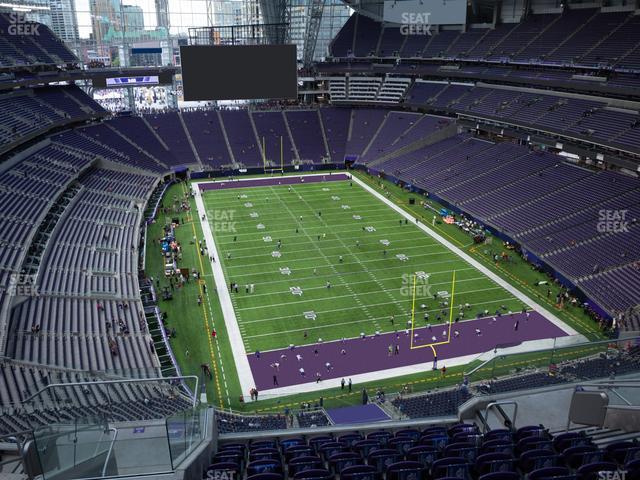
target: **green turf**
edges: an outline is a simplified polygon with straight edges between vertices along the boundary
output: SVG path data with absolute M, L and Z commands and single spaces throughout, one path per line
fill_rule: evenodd
M 147 274 L 162 279 L 163 260 L 156 241 L 161 235 L 161 227 L 174 216 L 182 217 L 187 223 L 176 230 L 177 239 L 183 246 L 183 256 L 182 267 L 201 269 L 208 293 L 203 307 L 198 307 L 196 300 L 201 289 L 191 281 L 184 289 L 174 292 L 173 300 L 159 303 L 161 310 L 168 313 L 168 325 L 177 329 L 178 335 L 170 340 L 183 374 L 200 374 L 199 364 L 207 362 L 216 367 L 214 380 L 205 382 L 209 402 L 225 408 L 231 407 L 240 410 L 259 410 L 263 411 L 280 410 L 285 406 L 294 407 L 305 401 L 317 401 L 319 394 L 299 394 L 280 399 L 260 401 L 258 405 L 243 404 L 238 401 L 241 394 L 233 360 L 233 354 L 228 338 L 215 290 L 209 262 L 199 257 L 197 247 L 190 244 L 192 237 L 203 238 L 199 220 L 191 223 L 191 215 L 187 212 L 171 212 L 166 215 L 160 212 L 155 223 L 149 226 L 147 239 L 146 266 Z M 603 338 L 596 325 L 578 308 L 556 309 L 552 301 L 558 290 L 558 285 L 550 285 L 552 293 L 550 300 L 546 296 L 546 288 L 534 287 L 535 283 L 547 277 L 516 256 L 511 263 L 496 265 L 484 251 L 486 247 L 474 247 L 469 236 L 454 226 L 442 224 L 431 227 L 440 234 L 550 310 L 575 329 L 593 339 Z M 359 388 L 365 387 L 371 390 L 381 388 L 388 392 L 398 391 L 407 386 L 414 391 L 426 390 L 460 382 L 463 373 L 480 364 L 475 364 L 449 369 L 446 379 L 441 379 L 439 373 L 427 372 L 359 385 L 350 396 L 338 388 L 328 389 L 320 394 L 324 396 L 326 406 L 337 406 L 357 403 L 360 399 Z M 510 356 L 496 362 L 494 367 L 489 365 L 474 376 L 474 380 L 507 373 L 524 366 L 539 366 L 544 368 L 551 359 L 550 353 L 530 353 Z M 391 200 L 413 215 L 426 217 L 425 209 L 418 205 L 408 205 L 408 198 L 416 196 L 390 183 L 355 171 L 357 176 L 378 191 L 388 193 Z M 400 300 L 400 307 L 407 311 L 411 302 L 398 292 L 398 282 L 402 282 L 401 272 L 410 271 L 415 267 L 397 261 L 398 270 L 378 269 L 375 275 L 380 278 L 396 278 L 389 281 Z M 164 198 L 163 205 L 169 208 L 178 203 L 188 188 L 183 184 L 171 186 Z M 392 230 L 400 230 L 393 223 L 398 219 L 392 211 L 361 190 L 359 196 L 365 195 L 367 212 L 371 212 L 381 206 L 395 220 L 391 223 Z M 563 349 L 553 359 L 568 359 L 594 353 L 589 349 Z M 416 229 L 410 225 L 401 229 L 395 241 L 392 237 L 388 238 L 392 243 L 389 252 L 404 239 L 403 235 Z M 283 261 L 288 259 L 288 249 L 294 249 L 292 242 L 299 239 L 285 240 L 283 233 Z M 288 301 L 305 300 L 310 291 L 304 291 L 302 297 L 295 297 L 288 292 L 289 285 L 287 281 L 285 295 Z M 275 250 L 275 244 L 270 245 L 255 243 L 262 255 Z M 282 220 L 293 227 L 286 237 L 305 235 L 301 231 L 296 235 L 294 223 L 283 216 Z M 391 259 L 380 259 L 381 251 L 375 254 L 366 254 L 371 260 L 393 263 Z M 209 331 L 214 324 L 219 335 L 217 341 L 210 341 Z M 308 325 L 300 315 L 286 329 L 293 329 L 297 324 Z M 322 204 L 323 217 L 329 214 L 327 208 L 334 208 L 328 201 Z M 255 278 L 256 294 L 263 293 L 266 286 L 259 287 L 259 281 Z M 491 249 L 501 252 L 500 242 L 495 238 Z M 364 235 L 361 249 L 381 247 L 365 245 L 364 238 L 368 240 L 373 237 Z M 297 332 L 295 343 L 300 345 L 303 341 L 302 332 Z M 272 210 L 256 203 L 256 207 L 266 212 L 264 219 Z M 337 269 L 356 267 L 347 265 L 347 254 L 343 254 L 344 264 Z M 354 237 L 349 237 L 352 242 L 346 245 L 356 251 Z M 311 210 L 301 214 L 310 220 L 313 216 Z M 317 238 L 307 239 L 303 245 L 312 245 Z M 434 243 L 426 234 L 422 234 L 425 243 Z M 328 252 L 326 257 L 338 264 L 335 252 L 332 259 Z M 234 208 L 239 216 L 246 207 Z M 371 285 L 368 277 L 360 271 L 360 276 Z M 238 189 L 232 196 L 231 202 L 237 201 Z M 269 256 L 264 256 L 261 261 L 277 260 Z M 318 258 L 317 251 L 311 250 L 308 254 Z M 274 194 L 270 199 L 272 206 L 277 202 Z M 441 208 L 437 203 L 425 199 L 436 208 Z M 286 280 L 277 274 L 272 274 L 279 281 Z M 235 260 L 233 253 L 229 266 L 233 267 Z M 317 267 L 332 272 L 326 265 Z M 335 237 L 331 242 L 334 248 L 337 241 Z M 191 208 L 195 211 L 195 203 L 191 200 Z M 356 212 L 346 212 L 349 218 Z M 418 258 L 414 256 L 409 262 L 413 263 Z M 232 251 L 236 250 L 231 237 Z M 446 281 L 450 281 L 446 274 L 442 274 Z M 242 268 L 238 268 L 238 275 L 242 274 Z M 320 286 L 324 289 L 324 283 L 320 279 Z M 257 229 L 248 232 L 256 235 Z M 315 228 L 324 229 L 319 223 Z M 351 276 L 345 273 L 347 279 L 351 280 Z M 237 282 L 244 286 L 238 276 Z M 203 313 L 204 308 L 207 314 L 206 320 Z M 238 297 L 244 297 L 245 293 L 240 293 Z M 378 303 L 388 301 L 384 298 Z M 387 317 L 382 323 L 390 321 Z M 273 335 L 268 333 L 274 343 Z M 213 205 L 214 210 L 220 205 Z M 185 356 L 188 348 L 189 356 Z
M 211 191 L 204 193 L 205 205 L 227 281 L 239 283 L 239 293 L 232 293 L 232 300 L 247 352 L 315 343 L 318 339 L 334 340 L 410 328 L 414 272 L 422 271 L 429 275 L 427 280 L 417 279 L 416 302 L 418 309 L 416 325 L 425 325 L 424 313 L 429 312 L 429 323 L 434 324 L 448 321 L 449 309 L 441 303 L 449 300 L 433 297 L 438 292 L 451 293 L 453 276 L 456 271 L 454 307 L 453 316 L 458 316 L 462 305 L 466 320 L 480 312 L 519 311 L 524 305 L 511 294 L 397 213 L 354 182 L 342 181 L 321 183 Z M 305 318 L 305 312 L 315 312 L 316 320 Z M 246 285 L 255 285 L 255 293 L 246 293 Z M 298 286 L 303 291 L 300 296 L 291 292 Z M 281 269 L 289 269 L 290 274 L 282 274 Z M 409 259 L 401 260 L 397 255 L 405 255 Z

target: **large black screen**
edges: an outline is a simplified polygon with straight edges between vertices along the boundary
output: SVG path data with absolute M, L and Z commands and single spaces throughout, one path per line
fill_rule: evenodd
M 225 46 L 184 46 L 180 48 L 184 101 L 190 101 L 249 99 L 269 99 L 273 98 L 292 99 L 297 98 L 297 80 L 296 45 L 285 45 Z

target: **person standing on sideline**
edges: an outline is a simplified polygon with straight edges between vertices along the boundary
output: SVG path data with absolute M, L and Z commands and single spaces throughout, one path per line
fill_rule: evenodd
M 341 383 L 341 390 L 344 390 L 345 386 L 345 382 L 346 383 L 344 378 L 342 378 Z
M 351 378 L 349 378 L 348 383 L 348 390 L 350 394 L 352 391 L 352 382 Z

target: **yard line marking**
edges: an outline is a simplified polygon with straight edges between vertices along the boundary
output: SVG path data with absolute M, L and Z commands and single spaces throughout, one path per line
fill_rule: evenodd
M 285 330 L 280 330 L 276 332 L 273 332 L 251 335 L 252 338 L 255 338 L 281 335 L 289 333 L 294 333 L 308 330 L 327 329 L 329 330 L 335 327 L 366 322 L 370 322 L 372 320 L 368 318 L 367 319 L 349 320 L 351 321 L 322 325 L 314 325 L 306 328 Z M 337 338 L 326 337 L 325 343 L 339 340 L 343 337 Z M 394 329 L 380 329 L 381 333 L 389 333 L 395 331 Z M 496 303 L 508 300 L 509 299 L 500 299 L 490 302 L 483 302 L 486 303 Z M 280 347 L 271 350 L 281 350 L 285 347 Z M 358 338 L 357 336 L 346 338 L 347 339 Z M 310 342 L 305 345 L 317 343 L 318 342 Z M 383 319 L 389 317 L 378 317 L 378 319 Z M 262 353 L 270 350 L 260 350 Z M 411 313 L 407 313 L 406 316 L 409 317 Z M 473 319 L 468 319 L 462 321 L 475 320 Z
M 333 296 L 325 298 L 315 299 L 311 299 L 296 301 L 291 301 L 280 303 L 271 303 L 268 305 L 261 305 L 241 308 L 238 310 L 244 311 L 261 309 L 275 307 L 313 302 L 335 301 L 335 299 L 348 298 L 352 295 L 340 295 L 338 296 Z M 493 290 L 505 290 L 500 286 L 496 285 L 496 286 L 488 288 L 473 290 L 465 292 L 458 292 L 458 295 L 461 295 L 475 293 Z M 382 292 L 378 291 L 366 292 L 358 293 L 358 295 L 371 295 L 385 293 L 392 299 L 392 303 L 396 304 L 400 303 L 389 294 L 390 290 L 382 289 Z
M 406 270 L 407 266 L 405 265 L 398 265 L 394 267 L 390 267 L 382 269 L 374 269 L 375 271 L 382 270 L 388 271 L 389 270 L 393 270 L 401 268 Z M 434 262 L 430 262 L 429 265 L 438 265 L 443 264 L 450 263 L 452 260 L 445 260 L 447 261 Z M 473 267 L 469 266 L 464 268 L 456 268 L 457 271 L 461 271 L 478 270 Z M 431 272 L 431 275 L 450 273 L 452 269 L 443 271 L 435 272 Z M 313 270 L 313 267 L 309 267 L 307 268 L 298 268 L 294 271 L 299 272 L 307 270 Z M 342 276 L 351 275 L 356 275 L 362 272 L 345 272 Z M 244 276 L 250 276 L 255 277 L 255 275 L 250 273 L 243 275 L 235 275 L 235 278 L 240 278 Z M 460 261 L 457 259 L 452 259 L 455 261 Z M 306 277 L 309 278 L 317 278 L 315 277 Z M 271 274 L 269 271 L 268 273 L 270 276 Z
M 268 255 L 267 250 L 272 250 L 268 246 L 264 253 L 249 255 L 235 255 L 236 250 L 233 250 L 233 260 L 265 258 L 265 255 Z M 308 249 L 294 250 L 289 250 L 286 245 L 279 251 L 283 255 L 293 255 L 308 252 Z M 333 241 L 325 239 L 320 241 L 327 244 L 326 250 L 332 250 L 339 249 L 343 252 L 344 247 L 328 245 Z M 402 248 L 402 251 L 415 249 L 426 250 L 424 246 L 419 245 L 410 247 L 398 247 L 394 244 L 395 249 Z M 441 251 L 430 252 L 433 254 L 442 253 L 451 253 L 444 249 Z M 370 253 L 373 255 L 380 252 L 368 252 L 364 249 L 362 253 Z M 370 245 L 364 243 L 362 246 L 363 249 Z M 297 261 L 302 259 L 296 258 L 292 258 L 292 261 Z M 283 258 L 275 256 L 271 258 Z M 306 256 L 304 260 L 308 260 L 308 256 Z M 272 262 L 265 262 L 266 265 Z M 254 247 L 253 252 L 257 251 Z M 352 252 L 351 254 L 355 256 Z
M 262 319 L 250 320 L 244 322 L 245 324 L 249 324 L 294 318 L 299 318 L 298 314 L 291 315 L 276 317 L 271 317 Z M 327 314 L 355 309 L 355 307 L 342 307 L 344 308 L 330 310 L 316 311 L 316 314 Z M 516 297 L 509 297 L 507 298 L 498 299 L 487 302 L 482 302 L 482 304 L 490 304 L 508 301 L 513 299 Z M 392 304 L 389 302 L 370 304 L 370 307 L 381 307 Z M 441 308 L 434 308 L 436 309 L 422 310 L 421 313 L 436 313 L 441 311 Z M 470 306 L 476 306 L 481 305 L 481 303 L 470 303 Z
M 273 264 L 273 261 L 268 261 L 266 262 L 262 262 L 250 264 L 243 263 L 245 264 L 235 266 L 235 268 L 241 268 L 245 269 L 246 267 L 261 266 Z M 451 253 L 446 251 L 436 252 L 416 255 L 412 255 L 412 259 L 427 257 L 435 255 L 441 255 Z M 376 258 L 376 259 L 361 261 L 355 263 L 349 262 L 345 262 L 341 265 L 354 265 L 366 263 L 372 263 L 377 262 L 384 261 L 384 258 Z M 306 259 L 292 259 L 291 262 L 303 261 Z M 233 260 L 233 257 L 230 259 Z M 229 267 L 233 268 L 234 266 Z
M 304 234 L 308 237 L 310 241 L 323 258 L 327 264 L 334 272 L 337 277 L 344 284 L 344 288 L 350 292 L 354 300 L 369 318 L 373 318 L 373 316 L 366 306 L 362 302 L 358 295 L 353 290 L 344 280 L 333 264 L 329 260 L 324 253 L 313 241 L 302 225 L 286 204 L 274 190 L 271 186 L 271 192 L 272 190 L 278 199 L 278 200 L 292 217 Z M 380 328 L 379 324 L 375 321 L 376 328 Z M 300 302 L 291 302 L 295 304 Z
M 424 239 L 424 235 L 418 231 L 413 236 L 406 232 L 389 233 L 380 235 L 370 235 L 371 240 L 392 239 L 397 236 L 402 238 L 393 241 L 392 245 L 396 246 L 405 242 L 408 243 L 412 243 L 417 240 Z M 234 251 L 250 250 L 255 252 L 256 246 L 256 242 L 263 237 L 260 235 L 255 235 L 249 240 L 240 240 L 228 242 L 220 242 L 221 246 L 234 245 L 249 244 L 249 246 L 243 247 L 238 247 L 234 248 Z M 295 235 L 287 236 L 278 236 L 278 239 L 283 240 L 283 244 L 287 246 L 308 245 L 308 242 L 291 242 L 287 239 L 300 238 L 299 234 Z M 361 230 L 357 229 L 340 232 L 348 234 L 351 233 L 360 232 Z M 432 243 L 425 243 L 425 246 L 442 246 L 435 241 Z M 327 243 L 331 243 L 331 235 L 336 232 L 332 232 L 324 241 Z M 292 250 L 295 252 L 300 250 Z
M 264 296 L 270 296 L 283 294 L 285 295 L 291 292 L 288 288 L 285 290 L 270 290 L 264 293 L 254 293 L 249 296 L 253 298 Z M 280 284 L 291 285 L 291 280 L 287 278 L 284 279 L 271 282 L 261 282 L 259 286 L 263 287 L 266 285 Z M 458 283 L 462 282 L 479 281 L 481 280 L 493 283 L 482 275 L 481 277 L 474 277 L 457 281 Z M 308 287 L 304 288 L 304 292 L 317 290 L 322 291 L 327 288 L 323 286 L 316 287 Z M 361 284 L 376 283 L 372 280 L 365 280 L 367 281 L 349 282 L 350 285 L 357 285 Z M 448 282 L 440 282 L 430 283 L 429 286 L 442 285 L 448 285 L 451 283 L 447 281 Z M 392 277 L 379 279 L 382 281 L 398 280 L 397 275 Z M 316 277 L 297 278 L 294 280 L 299 281 L 314 279 L 319 278 L 315 276 Z M 364 293 L 372 293 L 377 292 L 377 290 L 369 292 Z M 335 286 L 340 286 L 344 284 L 335 284 Z M 331 297 L 335 299 L 340 297 Z M 241 298 L 248 298 L 246 297 L 238 297 Z

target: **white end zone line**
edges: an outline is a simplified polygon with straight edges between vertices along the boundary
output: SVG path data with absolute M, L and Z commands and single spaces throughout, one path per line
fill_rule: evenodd
M 409 220 L 422 230 L 489 278 L 509 292 L 524 303 L 531 307 L 568 334 L 573 336 L 579 333 L 569 326 L 555 315 L 503 279 L 437 233 L 429 228 L 422 222 L 416 223 L 415 218 L 356 177 L 351 176 L 352 180 L 405 218 Z M 580 341 L 587 341 L 582 335 L 578 335 L 584 340 Z
M 206 216 L 204 222 L 201 217 L 206 214 L 206 209 L 199 189 L 194 189 L 195 193 L 195 201 L 198 212 L 198 218 L 201 224 L 206 245 L 209 252 L 213 252 L 214 256 L 218 261 L 210 261 L 217 293 L 222 311 L 227 332 L 232 349 L 234 361 L 236 368 L 241 389 L 241 394 L 246 397 L 255 384 L 244 345 L 243 341 L 222 268 L 219 261 L 221 257 L 211 231 L 209 223 Z
M 304 172 L 300 172 L 299 174 L 289 175 L 274 175 L 270 176 L 264 175 L 248 177 L 238 178 L 235 177 L 231 179 L 227 178 L 218 180 L 210 179 L 201 179 L 191 180 L 192 184 L 200 186 L 209 183 L 215 184 L 216 183 L 232 183 L 250 181 L 269 178 L 300 178 L 323 177 L 331 177 L 334 173 L 337 175 L 345 175 L 350 178 L 354 178 L 351 174 L 345 171 L 344 172 L 340 171 L 337 172 L 331 171 L 331 173 L 315 173 L 311 174 Z M 263 186 L 256 186 L 256 188 L 277 186 L 275 185 L 265 185 Z
M 556 346 L 566 346 L 574 344 L 573 337 L 559 337 L 556 341 L 552 338 L 526 341 L 516 346 L 500 349 L 497 353 L 492 350 L 484 353 L 467 355 L 439 360 L 438 364 L 440 369 L 443 365 L 448 368 L 466 365 L 474 361 L 485 361 L 497 356 L 531 352 L 550 349 Z M 354 385 L 361 385 L 368 382 L 374 382 L 414 374 L 422 374 L 432 370 L 433 362 L 428 362 L 353 375 L 344 378 L 351 378 Z M 262 390 L 260 395 L 265 395 L 265 399 L 295 394 L 314 392 L 339 387 L 340 377 L 324 379 L 319 383 L 314 382 L 275 388 Z

